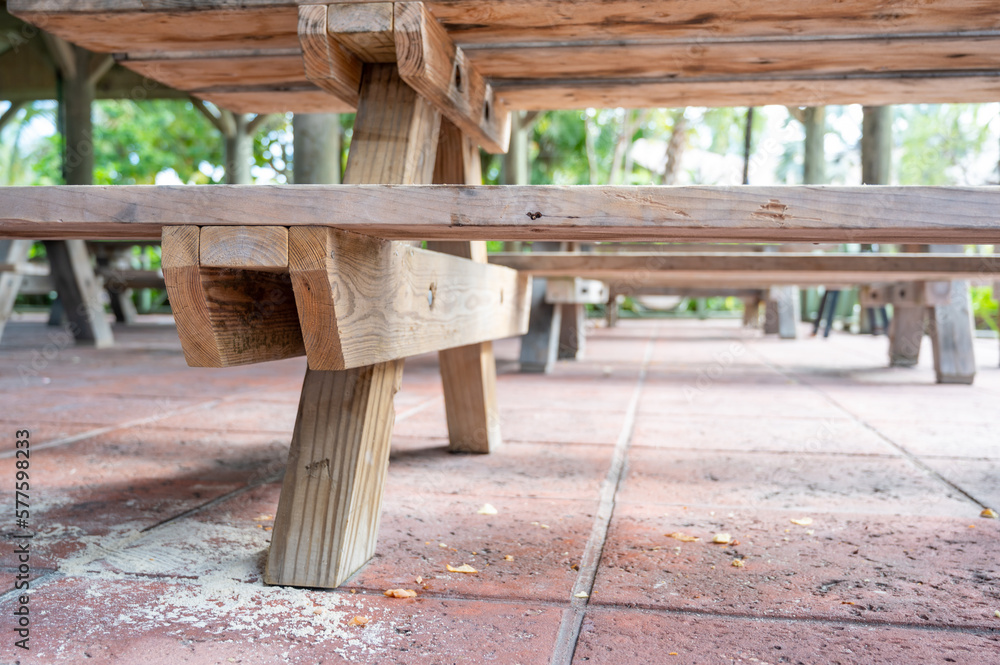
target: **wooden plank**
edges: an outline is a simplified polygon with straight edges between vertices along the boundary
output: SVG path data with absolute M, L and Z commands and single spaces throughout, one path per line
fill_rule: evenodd
M 328 34 L 328 10 L 326 5 L 303 5 L 298 8 L 298 33 L 306 77 L 318 86 L 352 107 L 357 106 L 362 72 L 361 62 Z
M 47 238 L 122 238 L 155 239 L 164 225 L 244 225 L 329 226 L 389 239 L 500 240 L 598 240 L 808 242 L 922 242 L 937 241 L 968 244 L 1000 244 L 1000 187 L 849 187 L 797 186 L 779 187 L 683 187 L 439 186 L 301 185 L 238 187 L 221 185 L 196 187 L 172 186 L 0 187 L 0 237 Z M 401 150 L 399 140 L 385 140 L 383 147 Z M 412 155 L 407 163 L 412 171 L 421 161 Z M 354 141 L 375 139 L 355 133 Z
M 499 410 L 496 391 L 496 366 L 492 340 L 440 351 L 438 355 L 448 424 L 449 448 L 452 452 L 463 452 L 487 454 L 499 448 L 502 442 Z M 461 130 L 448 120 L 442 119 L 433 177 L 434 184 L 480 184 L 482 180 L 479 152 L 474 142 L 462 134 Z M 427 249 L 468 259 L 480 263 L 487 263 L 487 245 L 483 241 L 465 242 L 432 241 L 427 243 Z
M 855 104 L 880 105 L 932 103 L 990 103 L 1000 97 L 1000 74 L 989 71 L 925 76 L 893 75 L 853 75 L 846 73 L 823 78 L 807 77 L 769 80 L 753 79 L 718 80 L 628 79 L 517 80 L 494 81 L 495 95 L 511 110 L 546 110 L 596 108 L 630 108 L 702 106 L 715 107 L 780 105 L 791 106 L 819 106 Z
M 458 44 L 464 46 L 536 43 L 549 41 L 587 43 L 655 40 L 695 41 L 699 42 L 754 37 L 782 38 L 805 41 L 820 36 L 883 35 L 889 33 L 944 35 L 962 31 L 979 32 L 1000 30 L 1000 11 L 992 0 L 896 0 L 889 5 L 880 0 L 848 0 L 819 6 L 809 0 L 783 0 L 760 5 L 749 3 L 734 4 L 731 0 L 674 0 L 668 3 L 651 3 L 646 0 L 431 0 L 425 4 Z M 217 25 L 212 28 L 239 31 L 247 41 L 255 35 L 267 38 L 286 30 L 298 4 L 308 4 L 310 0 L 249 0 L 205 2 L 201 0 L 9 0 L 9 11 L 30 21 L 49 21 L 72 27 L 75 20 L 78 32 L 89 39 L 101 39 L 101 33 L 117 32 L 113 22 L 86 23 L 84 19 L 94 16 L 141 14 L 151 26 L 159 26 L 150 36 L 179 38 L 212 30 L 198 21 L 204 14 L 225 14 L 235 26 Z M 272 18 L 273 24 L 255 18 L 257 13 Z M 365 4 L 372 0 L 345 0 L 349 4 Z
M 381 500 L 386 479 L 394 411 L 393 397 L 400 387 L 403 361 L 395 361 L 344 372 L 307 371 L 275 520 L 264 577 L 266 584 L 335 588 L 358 570 L 373 554 L 381 516 Z
M 201 229 L 195 226 L 170 226 L 163 229 L 162 254 L 164 279 L 187 363 L 194 367 L 228 367 L 299 356 L 305 353 L 290 281 L 287 274 L 228 268 L 201 267 L 200 262 L 200 243 Z
M 395 4 L 394 31 L 396 58 L 400 76 L 468 136 L 476 141 L 488 151 L 495 153 L 506 153 L 510 132 L 510 115 L 494 97 L 492 89 L 475 67 L 470 64 L 461 48 L 455 46 L 444 30 L 421 2 L 400 2 Z
M 288 227 L 270 226 L 259 227 L 205 227 L 201 229 L 199 249 L 200 265 L 204 267 L 223 268 L 242 268 L 280 272 L 288 272 Z
M 258 49 L 244 54 L 163 59 L 126 59 L 121 64 L 137 73 L 174 88 L 191 91 L 198 90 L 203 91 L 215 88 L 226 88 L 260 86 L 288 87 L 293 86 L 299 88 L 307 87 L 309 80 L 306 75 L 302 55 L 297 49 L 292 52 L 261 53 Z
M 822 39 L 807 41 L 743 41 L 684 43 L 652 43 L 601 45 L 542 45 L 512 48 L 505 45 L 468 51 L 468 58 L 478 71 L 500 86 L 503 79 L 543 81 L 549 79 L 609 79 L 732 80 L 738 78 L 753 79 L 811 77 L 834 75 L 887 74 L 891 72 L 904 72 L 993 71 L 1000 65 L 1000 37 L 994 35 L 981 37 L 968 36 L 932 39 L 917 37 Z
M 194 96 L 236 113 L 268 114 L 273 113 L 341 113 L 354 111 L 354 107 L 337 97 L 315 87 L 309 87 L 293 89 L 275 89 L 264 86 L 251 88 L 215 89 L 193 91 Z
M 86 11 L 75 3 L 59 7 L 54 11 L 46 11 L 45 7 L 28 0 L 8 3 L 8 11 L 45 30 L 92 51 L 109 53 L 126 52 L 140 45 L 142 50 L 153 51 L 227 50 L 243 48 L 292 48 L 298 46 L 297 28 L 298 18 L 294 5 L 280 11 L 268 6 L 244 7 L 197 6 L 197 11 L 185 11 L 183 6 L 163 4 L 158 7 L 136 7 L 129 10 L 117 4 L 97 11 Z
M 547 278 L 545 301 L 550 304 L 572 305 L 579 304 L 602 304 L 607 302 L 609 295 L 609 290 L 607 284 L 599 280 L 574 277 Z
M 396 63 L 396 55 L 393 31 L 393 21 L 394 11 L 392 2 L 373 2 L 369 3 L 341 4 L 328 5 L 328 34 L 335 35 L 337 40 L 363 62 L 372 63 Z
M 943 255 L 909 254 L 883 254 L 719 252 L 715 253 L 650 254 L 536 253 L 494 253 L 489 261 L 533 275 L 598 279 L 618 278 L 627 282 L 641 282 L 663 278 L 680 280 L 701 277 L 727 277 L 731 275 L 739 279 L 768 279 L 775 273 L 795 273 L 810 281 L 823 278 L 824 273 L 828 279 L 865 280 L 883 282 L 897 279 L 896 275 L 924 275 L 927 279 L 965 277 L 981 279 L 1000 272 L 1000 257 L 957 254 Z
M 321 227 L 294 228 L 289 231 L 290 267 L 310 368 L 326 370 L 348 369 L 432 351 L 518 335 L 526 331 L 529 280 L 510 269 L 470 261 L 375 238 Z
M 64 310 L 67 323 L 77 342 L 92 344 L 97 348 L 108 348 L 114 344 L 112 331 L 101 299 L 100 286 L 94 272 L 85 243 L 81 240 L 68 240 L 61 242 L 46 242 L 46 250 L 54 283 Z

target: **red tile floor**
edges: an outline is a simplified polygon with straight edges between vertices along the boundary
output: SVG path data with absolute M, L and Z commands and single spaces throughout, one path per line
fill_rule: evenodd
M 116 329 L 119 345 L 106 351 L 72 347 L 32 318 L 11 323 L 0 351 L 0 486 L 4 596 L 0 596 L 0 663 L 428 663 L 1000 663 L 1000 521 L 979 517 L 984 506 L 1000 509 L 1000 372 L 996 340 L 977 340 L 978 375 L 975 387 L 934 385 L 928 345 L 919 369 L 885 369 L 886 338 L 839 336 L 790 342 L 743 333 L 734 322 L 624 321 L 619 328 L 593 330 L 583 362 L 561 362 L 552 376 L 516 374 L 516 340 L 496 344 L 505 446 L 489 457 L 448 454 L 440 382 L 434 355 L 410 359 L 396 404 L 397 417 L 378 551 L 374 559 L 339 591 L 266 587 L 260 577 L 305 363 L 302 359 L 226 370 L 187 369 L 169 319 Z M 31 430 L 31 651 L 14 648 L 14 431 Z M 386 599 L 384 589 L 417 589 L 416 599 Z M 479 574 L 448 573 L 445 566 L 465 563 Z M 366 627 L 348 625 L 354 616 L 370 617 Z M 693 543 L 669 537 L 676 532 L 701 538 Z M 724 532 L 736 543 L 712 544 Z

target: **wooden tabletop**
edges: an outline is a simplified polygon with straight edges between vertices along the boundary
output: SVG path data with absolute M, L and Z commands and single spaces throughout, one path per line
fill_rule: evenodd
M 512 109 L 546 109 L 590 107 L 713 106 L 777 104 L 793 105 L 985 102 L 1000 100 L 1000 3 L 992 0 L 845 0 L 836 3 L 807 0 L 671 0 L 656 2 L 632 0 L 434 0 L 424 4 L 479 73 L 493 86 L 499 102 Z M 297 29 L 299 5 L 316 4 L 295 0 L 9 0 L 9 11 L 70 41 L 99 52 L 114 52 L 125 65 L 144 75 L 240 112 L 311 112 L 352 110 L 352 102 L 320 89 L 306 77 Z M 374 5 L 368 0 L 349 0 L 341 5 Z

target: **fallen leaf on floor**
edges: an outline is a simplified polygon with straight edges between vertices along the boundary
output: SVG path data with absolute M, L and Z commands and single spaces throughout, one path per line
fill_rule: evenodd
M 678 652 L 669 652 L 669 654 L 667 655 L 673 656 L 677 656 L 679 655 Z
M 412 598 L 417 596 L 417 592 L 413 590 L 405 589 L 389 589 L 384 592 L 384 596 L 395 598 Z
M 453 567 L 449 564 L 446 564 L 447 571 L 460 573 L 473 574 L 478 573 L 479 571 L 467 564 L 463 564 L 458 567 Z
M 712 543 L 717 544 L 729 544 L 731 540 L 731 535 L 728 533 L 722 532 L 724 533 L 716 533 L 712 540 Z
M 842 604 L 849 605 L 856 605 L 856 603 L 851 601 L 842 601 Z
M 574 564 L 570 566 L 571 569 L 575 571 L 579 571 L 579 564 Z
M 448 547 L 447 544 L 443 543 L 439 543 L 439 547 L 443 548 L 447 548 Z
M 478 511 L 478 514 L 483 515 L 497 515 L 498 511 L 495 507 L 487 503 L 482 506 Z
M 744 568 L 745 566 L 744 562 L 742 560 L 738 559 L 734 559 L 731 564 L 733 567 L 740 568 Z
M 255 518 L 254 517 L 254 521 L 262 521 L 273 520 L 275 516 L 266 514 L 262 514 Z
M 814 535 L 814 530 L 810 529 L 805 532 L 808 536 Z
M 422 576 L 417 576 L 419 577 L 416 577 L 415 581 L 417 584 L 421 584 L 423 581 L 423 580 Z
M 985 508 L 980 514 L 981 517 L 992 519 L 996 519 L 1000 518 L 997 512 L 990 508 Z
M 672 532 L 674 533 L 664 534 L 668 537 L 678 540 L 682 542 L 696 542 L 700 540 L 700 537 L 688 535 L 680 532 Z
M 513 561 L 514 559 L 515 558 L 511 555 L 505 555 L 504 560 L 507 561 Z
M 545 529 L 550 529 L 550 526 L 545 524 L 539 524 L 540 528 Z
M 348 623 L 349 626 L 359 626 L 363 627 L 368 625 L 370 618 L 365 616 L 354 616 Z
M 802 518 L 796 519 L 791 519 L 790 522 L 797 525 L 802 526 L 807 526 L 813 524 L 813 519 L 809 517 Z
M 730 541 L 729 545 L 735 547 L 735 546 L 739 546 L 741 544 L 739 540 L 735 539 L 731 540 L 733 541 Z
M 582 591 L 575 594 L 574 595 L 575 598 L 588 598 L 589 594 L 585 592 Z
M 1000 618 L 1000 610 L 996 610 L 994 613 L 994 617 L 995 616 L 998 618 Z

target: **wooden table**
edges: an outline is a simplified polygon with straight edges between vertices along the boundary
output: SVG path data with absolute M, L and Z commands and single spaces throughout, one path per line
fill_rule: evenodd
M 484 239 L 1000 243 L 1000 191 L 996 188 L 480 188 L 477 147 L 505 151 L 511 110 L 625 106 L 974 102 L 1000 100 L 1000 6 L 993 0 L 899 0 L 855 0 L 825 5 L 805 0 L 781 0 L 765 4 L 727 0 L 678 0 L 656 3 L 627 0 L 457 0 L 312 4 L 293 0 L 10 0 L 8 10 L 48 31 L 94 51 L 113 52 L 134 71 L 238 112 L 358 112 L 343 186 L 10 188 L 0 191 L 0 236 L 15 238 L 162 238 L 164 275 L 186 357 L 191 365 L 222 367 L 305 354 L 309 360 L 265 577 L 271 583 L 334 588 L 364 564 L 374 550 L 402 357 L 440 350 L 452 449 L 486 453 L 499 442 L 491 339 L 525 332 L 530 288 L 526 275 L 485 262 Z M 407 242 L 432 239 L 426 251 Z

